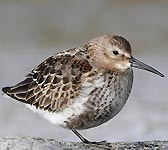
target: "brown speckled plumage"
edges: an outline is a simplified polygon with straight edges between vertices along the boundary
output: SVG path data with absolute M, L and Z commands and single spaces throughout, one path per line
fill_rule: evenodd
M 13 98 L 26 104 L 34 111 L 38 113 L 55 125 L 70 129 L 84 142 L 89 143 L 89 141 L 82 137 L 75 129 L 85 129 L 98 126 L 106 122 L 118 114 L 125 104 L 131 91 L 133 80 L 133 74 L 132 67 L 143 69 L 162 76 L 165 76 L 153 68 L 133 58 L 130 44 L 125 38 L 115 35 L 105 35 L 93 39 L 86 43 L 76 48 L 71 49 L 56 54 L 50 57 L 32 70 L 23 81 L 14 86 L 2 88 L 4 93 Z
M 89 72 L 92 70 L 92 66 L 89 64 L 87 60 L 81 59 L 76 54 L 73 58 L 71 55 L 64 54 L 60 55 L 57 55 L 57 54 L 50 57 L 35 68 L 27 75 L 25 80 L 16 85 L 12 87 L 8 90 L 7 94 L 16 99 L 22 102 L 36 106 L 36 108 L 38 108 L 54 112 L 55 111 L 59 111 L 63 109 L 68 105 L 71 103 L 72 99 L 78 96 L 80 91 L 82 80 L 82 74 L 85 73 Z M 75 49 L 72 49 L 68 52 L 75 51 Z

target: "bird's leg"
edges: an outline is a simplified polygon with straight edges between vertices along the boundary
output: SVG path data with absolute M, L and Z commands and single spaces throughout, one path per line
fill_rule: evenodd
M 82 142 L 88 144 L 99 144 L 97 145 L 102 144 L 108 143 L 106 141 L 94 142 L 92 142 L 83 137 L 83 136 L 76 131 L 77 130 L 72 129 L 72 132 L 79 137 Z
M 85 143 L 89 144 L 91 142 L 85 138 L 75 130 L 73 129 L 72 128 L 72 132 L 79 137 L 82 142 Z

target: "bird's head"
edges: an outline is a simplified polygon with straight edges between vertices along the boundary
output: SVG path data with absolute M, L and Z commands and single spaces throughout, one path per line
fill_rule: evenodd
M 100 36 L 91 40 L 85 45 L 85 49 L 87 49 L 88 53 L 88 57 L 91 62 L 100 67 L 103 67 L 110 70 L 120 72 L 127 72 L 130 68 L 135 67 L 141 69 L 146 70 L 150 72 L 154 73 L 162 77 L 164 77 L 164 75 L 160 73 L 160 72 L 153 68 L 136 59 L 132 56 L 132 52 L 130 43 L 124 38 L 120 36 L 114 35 L 103 35 L 105 36 Z

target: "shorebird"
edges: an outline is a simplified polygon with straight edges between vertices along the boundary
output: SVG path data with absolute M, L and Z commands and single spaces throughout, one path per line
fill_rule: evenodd
M 53 124 L 59 126 L 72 130 L 84 143 L 97 143 L 95 142 L 91 142 L 82 136 L 77 130 L 82 130 L 98 126 L 110 120 L 120 112 L 127 100 L 131 91 L 133 80 L 133 67 L 149 71 L 163 77 L 165 76 L 155 69 L 134 58 L 132 54 L 131 46 L 125 38 L 117 35 L 106 35 L 97 37 L 82 45 L 56 54 L 48 58 L 32 70 L 25 78 L 22 82 L 10 87 L 5 87 L 1 90 L 12 98 L 24 103 L 32 110 L 45 118 Z

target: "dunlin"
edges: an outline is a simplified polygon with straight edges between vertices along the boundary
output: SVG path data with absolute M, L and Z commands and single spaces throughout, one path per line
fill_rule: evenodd
M 125 104 L 131 91 L 133 80 L 133 72 L 132 67 L 146 70 L 163 77 L 165 76 L 153 68 L 134 58 L 132 54 L 131 46 L 125 38 L 115 35 L 105 35 L 97 37 L 82 45 L 56 54 L 47 59 L 31 71 L 22 82 L 10 87 L 5 87 L 1 90 L 9 96 L 21 102 L 25 103 L 28 107 L 42 116 L 55 125 L 63 127 L 71 130 L 85 143 L 95 143 L 89 141 L 78 133 L 77 130 L 82 130 L 98 126 L 106 122 L 118 114 Z

